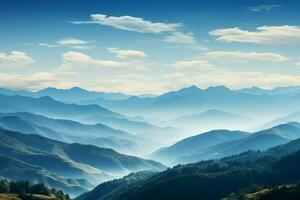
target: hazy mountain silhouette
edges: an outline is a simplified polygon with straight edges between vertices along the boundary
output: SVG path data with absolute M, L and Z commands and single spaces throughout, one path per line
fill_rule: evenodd
M 192 132 L 206 131 L 218 129 L 224 129 L 237 130 L 235 129 L 241 130 L 246 129 L 252 127 L 258 123 L 257 121 L 249 117 L 244 116 L 236 114 L 226 112 L 214 109 L 213 109 L 197 114 L 189 115 L 180 117 L 170 121 L 163 123 L 172 126 L 179 127 L 185 130 Z
M 300 122 L 300 112 L 298 111 L 296 112 L 294 112 L 288 115 L 281 117 L 275 119 L 262 125 L 255 127 L 255 129 L 261 129 L 259 130 L 269 128 L 277 125 L 286 123 L 291 122 Z
M 42 115 L 55 117 L 59 118 L 82 118 L 91 116 L 95 115 L 99 115 L 105 117 L 125 117 L 100 106 L 94 105 L 86 105 L 86 106 L 74 104 L 69 104 L 57 101 L 49 97 L 34 98 L 16 95 L 17 96 L 0 95 L 0 102 L 5 104 L 15 109 L 13 112 L 29 112 Z
M 139 115 L 149 118 L 159 116 L 165 119 L 172 119 L 186 115 L 192 115 L 212 109 L 222 110 L 231 113 L 237 113 L 241 115 L 249 116 L 253 118 L 259 116 L 260 119 L 268 118 L 288 112 L 292 112 L 296 109 L 300 109 L 300 105 L 298 104 L 300 97 L 296 96 L 300 93 L 299 87 L 276 88 L 272 90 L 264 90 L 255 88 L 242 90 L 232 90 L 223 86 L 210 87 L 206 89 L 202 89 L 195 86 L 192 86 L 175 91 L 170 92 L 154 97 L 140 98 L 136 96 L 121 100 L 106 100 L 102 98 L 99 98 L 92 101 L 80 102 L 83 104 L 97 104 L 116 111 L 129 115 Z M 258 90 L 261 92 L 248 92 L 248 90 Z
M 7 95 L 19 95 L 32 97 L 37 98 L 45 96 L 48 96 L 54 99 L 59 101 L 70 102 L 76 102 L 89 100 L 97 98 L 101 98 L 108 99 L 117 100 L 129 98 L 131 96 L 120 93 L 114 93 L 98 92 L 90 91 L 83 89 L 79 87 L 75 87 L 67 89 L 61 89 L 50 87 L 34 92 L 22 90 L 11 90 L 3 88 L 0 88 L 0 94 Z
M 174 161 L 175 159 L 185 155 L 189 155 L 194 154 L 198 152 L 203 149 L 205 149 L 211 146 L 215 145 L 234 140 L 236 140 L 247 137 L 249 133 L 239 131 L 219 130 L 214 130 L 209 132 L 186 138 L 176 143 L 169 147 L 167 147 L 160 149 L 153 153 L 152 157 L 158 160 L 170 162 Z

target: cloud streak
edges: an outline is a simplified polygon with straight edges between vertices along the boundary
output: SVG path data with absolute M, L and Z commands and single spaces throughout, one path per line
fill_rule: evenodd
M 123 61 L 111 60 L 99 59 L 93 58 L 85 54 L 78 52 L 71 51 L 66 53 L 62 54 L 64 64 L 74 67 L 95 67 L 99 69 L 105 69 L 126 70 L 147 70 L 146 63 L 137 61 L 135 60 L 129 60 Z
M 192 33 L 185 34 L 185 33 L 180 32 L 176 32 L 172 34 L 165 37 L 164 41 L 167 42 L 173 43 L 186 44 L 195 44 L 196 42 L 194 37 Z
M 256 28 L 256 31 L 243 30 L 237 27 L 233 28 L 217 29 L 209 32 L 209 34 L 215 37 L 218 41 L 227 42 L 238 42 L 245 43 L 268 44 L 284 44 L 288 43 L 292 44 L 300 41 L 300 26 L 291 26 L 285 25 L 283 26 L 261 26 Z
M 69 46 L 78 45 L 85 45 L 89 43 L 89 41 L 85 41 L 73 38 L 66 38 L 68 39 L 64 39 L 57 41 L 57 44 L 62 45 L 71 45 Z
M 212 59 L 221 59 L 225 60 L 230 59 L 234 61 L 260 61 L 277 62 L 281 62 L 289 60 L 290 59 L 282 55 L 270 52 L 258 53 L 260 52 L 251 52 L 231 51 L 213 51 L 211 52 L 207 52 L 206 51 L 205 56 Z
M 93 14 L 89 16 L 91 19 L 87 21 L 72 21 L 71 24 L 95 24 L 112 27 L 117 29 L 122 30 L 141 33 L 147 33 L 156 34 L 163 33 L 166 35 L 163 40 L 163 41 L 171 43 L 186 44 L 195 44 L 196 42 L 194 37 L 192 33 L 184 33 L 178 30 L 184 25 L 180 23 L 172 23 L 154 22 L 137 17 L 129 16 L 110 16 L 102 14 Z
M 269 11 L 275 8 L 281 7 L 279 6 L 281 5 L 273 4 L 266 5 L 268 4 L 264 5 L 261 5 L 257 6 L 249 7 L 249 10 L 254 12 L 265 11 Z
M 122 30 L 137 32 L 144 33 L 153 33 L 170 32 L 175 31 L 177 28 L 182 26 L 182 24 L 178 23 L 170 23 L 154 22 L 146 20 L 142 18 L 135 17 L 129 16 L 109 16 L 102 14 L 92 14 L 90 20 L 86 21 L 74 21 L 70 23 L 77 24 L 96 24 L 113 27 Z
M 148 56 L 142 51 L 137 50 L 123 49 L 116 48 L 110 47 L 112 48 L 108 48 L 107 50 L 112 53 L 116 54 L 118 58 L 128 59 L 131 58 L 145 58 Z
M 203 71 L 212 70 L 214 67 L 212 63 L 208 61 L 204 60 L 181 60 L 183 61 L 178 61 L 172 64 L 167 65 L 171 67 L 172 67 L 178 70 L 182 70 L 194 72 L 195 71 Z

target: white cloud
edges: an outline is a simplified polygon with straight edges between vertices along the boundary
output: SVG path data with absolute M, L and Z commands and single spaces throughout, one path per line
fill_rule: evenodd
M 143 33 L 153 33 L 170 32 L 174 31 L 179 27 L 182 25 L 179 23 L 165 23 L 148 21 L 141 18 L 129 16 L 109 16 L 102 14 L 92 14 L 91 16 L 91 20 L 87 21 L 74 21 L 71 23 L 76 24 L 97 24 L 114 27 L 115 28 L 128 31 L 131 31 Z
M 72 66 L 83 67 L 93 67 L 115 69 L 137 70 L 145 70 L 146 68 L 146 63 L 132 60 L 128 61 L 121 61 L 96 59 L 89 56 L 85 54 L 78 52 L 72 52 L 72 51 L 63 54 L 63 62 Z
M 170 64 L 167 66 L 173 67 L 179 70 L 187 70 L 196 71 L 201 70 L 199 71 L 206 70 L 210 70 L 214 68 L 214 67 L 209 61 L 203 60 L 184 60 L 182 61 L 178 61 L 172 64 Z
M 300 85 L 300 76 L 298 75 L 281 74 L 258 72 L 239 72 L 220 70 L 212 70 L 210 71 L 204 71 L 201 73 L 195 73 L 177 72 L 164 75 L 160 81 L 161 82 L 168 86 L 167 89 L 177 89 L 188 86 L 193 85 L 197 85 L 204 88 L 212 86 L 223 85 L 232 88 L 242 88 L 256 86 L 264 88 L 272 88 L 277 86 L 281 86 Z
M 193 34 L 189 33 L 188 34 L 180 32 L 176 32 L 172 34 L 165 37 L 164 41 L 167 42 L 173 43 L 186 44 L 195 44 L 196 42 L 194 36 L 193 38 Z
M 50 48 L 54 48 L 61 47 L 59 45 L 55 45 L 44 43 L 39 43 L 40 46 L 42 46 Z
M 146 20 L 142 18 L 130 16 L 109 16 L 102 14 L 92 14 L 90 20 L 86 21 L 74 21 L 70 23 L 77 24 L 96 24 L 113 27 L 117 29 L 128 31 L 143 33 L 151 33 L 155 34 L 162 33 L 166 33 L 165 37 L 163 41 L 172 43 L 187 44 L 195 44 L 196 42 L 194 37 L 192 33 L 184 33 L 178 30 L 178 29 L 184 25 L 180 23 L 172 23 L 154 22 Z
M 9 54 L 4 53 L 0 53 L 0 67 L 8 68 L 10 67 L 14 68 L 23 67 L 31 64 L 35 62 L 35 61 L 32 57 L 28 56 L 25 52 L 17 51 L 13 51 Z
M 215 36 L 217 40 L 225 42 L 242 42 L 246 43 L 269 44 L 278 44 L 293 43 L 300 42 L 300 26 L 292 26 L 284 25 L 282 26 L 265 26 L 257 27 L 255 31 L 251 31 L 243 30 L 237 27 L 233 28 L 217 29 L 209 32 L 210 35 Z
M 88 50 L 92 48 L 91 46 L 85 46 L 77 45 L 75 46 L 71 46 L 72 49 L 77 49 L 84 50 Z
M 15 89 L 37 90 L 52 86 L 53 87 L 64 88 L 68 88 L 74 86 L 79 86 L 81 82 L 74 80 L 66 80 L 67 78 L 68 77 L 64 74 L 59 72 L 59 69 L 58 71 L 54 70 L 55 71 L 43 72 L 38 72 L 30 74 L 12 74 L 0 73 L 0 87 Z
M 63 46 L 67 46 L 73 49 L 77 49 L 86 50 L 93 48 L 95 46 L 89 46 L 90 41 L 85 41 L 73 38 L 66 38 L 68 39 L 63 39 L 56 42 L 56 44 L 40 43 L 37 45 L 50 48 L 55 48 Z
M 95 80 L 95 84 L 89 88 L 93 89 L 91 90 L 110 92 L 119 92 L 121 91 L 130 94 L 143 94 L 148 93 L 155 94 L 160 93 L 166 90 L 165 85 L 159 81 L 154 77 L 147 76 L 143 75 L 133 74 L 135 75 L 131 75 L 124 77 L 114 77 L 113 79 L 109 78 L 103 78 Z
M 276 74 L 272 73 L 256 72 L 243 72 L 221 71 L 214 71 L 208 74 L 200 74 L 195 77 L 197 84 L 203 86 L 219 85 L 221 84 L 233 88 L 242 88 L 256 86 L 266 88 L 272 88 L 275 86 L 281 86 L 300 85 L 300 76 L 298 75 Z
M 69 39 L 64 39 L 57 41 L 57 44 L 62 45 L 68 45 L 72 46 L 73 45 L 84 45 L 89 43 L 89 41 L 85 41 L 73 38 L 67 38 Z
M 124 49 L 114 48 L 112 47 L 107 49 L 109 52 L 114 53 L 118 56 L 116 57 L 123 58 L 143 58 L 147 57 L 145 53 L 142 51 L 126 49 Z
M 251 61 L 262 61 L 277 62 L 281 62 L 289 60 L 288 58 L 282 55 L 274 53 L 268 52 L 261 53 L 255 52 L 250 52 L 232 51 L 214 51 L 210 52 L 206 52 L 205 54 L 208 58 L 227 59 L 231 59 L 234 61 L 246 61 L 244 60 Z
M 258 12 L 261 11 L 268 11 L 274 9 L 272 8 L 277 8 L 281 6 L 279 5 L 274 4 L 271 4 L 267 5 L 262 5 L 250 7 L 249 8 L 250 11 Z

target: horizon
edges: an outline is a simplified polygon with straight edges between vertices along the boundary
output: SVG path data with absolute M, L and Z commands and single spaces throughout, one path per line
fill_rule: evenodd
M 272 88 L 265 88 L 256 86 L 237 88 L 231 88 L 224 85 L 217 85 L 205 87 L 200 87 L 196 85 L 191 85 L 180 88 L 179 88 L 172 90 L 165 91 L 161 93 L 156 94 L 154 93 L 144 93 L 134 94 L 126 93 L 119 91 L 102 91 L 90 90 L 87 88 L 82 87 L 78 86 L 73 86 L 68 88 L 64 88 L 52 87 L 52 86 L 39 89 L 40 90 L 33 90 L 19 89 L 4 87 L 0 87 L 0 89 L 4 89 L 14 91 L 19 91 L 38 92 L 49 89 L 60 90 L 65 90 L 80 89 L 89 92 L 93 92 L 97 93 L 97 92 L 101 93 L 105 93 L 118 94 L 118 93 L 131 96 L 136 96 L 151 95 L 160 96 L 167 93 L 172 92 L 176 92 L 185 89 L 187 89 L 195 87 L 198 89 L 203 90 L 207 90 L 211 88 L 215 88 L 222 87 L 226 88 L 232 91 L 235 91 L 249 89 L 258 89 L 268 91 L 270 91 L 281 88 L 295 88 L 300 87 L 300 85 L 294 85 L 280 86 L 276 86 Z

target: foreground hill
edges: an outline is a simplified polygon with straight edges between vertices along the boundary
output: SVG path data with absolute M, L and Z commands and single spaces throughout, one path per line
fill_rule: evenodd
M 49 189 L 43 184 L 37 183 L 39 184 L 33 184 L 28 181 L 9 182 L 6 180 L 0 180 L 0 199 L 3 200 L 70 200 L 70 197 L 66 194 L 64 194 L 61 190 L 57 190 L 53 188 Z
M 86 181 L 82 179 L 70 178 L 65 178 L 54 173 L 41 167 L 24 162 L 20 160 L 15 159 L 0 154 L 0 176 L 7 179 L 16 181 L 29 180 L 34 183 L 44 183 L 49 186 L 63 190 L 65 192 L 75 196 L 87 191 L 92 186 Z
M 121 189 L 111 190 L 113 182 L 104 183 L 100 185 L 91 192 L 92 198 L 88 193 L 76 198 L 79 200 L 90 200 L 94 199 L 111 200 L 136 200 L 141 199 L 145 200 L 156 199 L 174 200 L 185 199 L 203 199 L 218 200 L 226 197 L 232 193 L 237 193 L 241 191 L 259 190 L 262 186 L 266 185 L 275 186 L 292 182 L 300 179 L 299 167 L 300 161 L 300 152 L 298 151 L 290 154 L 286 154 L 282 157 L 268 153 L 268 156 L 263 152 L 244 153 L 236 156 L 230 157 L 220 160 L 215 160 L 205 161 L 193 164 L 184 165 L 180 165 L 160 173 L 154 174 L 141 180 L 136 183 L 134 181 L 126 187 Z M 289 148 L 289 143 L 280 148 Z M 300 144 L 297 148 L 300 149 Z M 116 181 L 117 184 L 121 181 Z M 125 178 L 123 181 L 126 182 Z
M 295 200 L 299 199 L 300 193 L 300 184 L 298 183 L 293 183 L 291 184 L 287 184 L 276 186 L 270 187 L 262 186 L 260 189 L 254 190 L 247 192 L 243 192 L 231 194 L 227 197 L 222 200 L 238 200 L 236 199 L 250 200 Z
M 36 135 L 27 135 L 16 132 L 0 129 L 0 152 L 3 156 L 12 158 L 18 161 L 24 162 L 28 165 L 37 166 L 66 179 L 82 179 L 80 186 L 85 189 L 89 188 L 98 182 L 98 183 L 136 171 L 145 170 L 163 170 L 165 167 L 159 163 L 149 160 L 145 160 L 137 157 L 124 155 L 110 149 L 96 147 L 91 145 L 71 144 L 60 142 Z M 15 171 L 14 173 L 0 174 L 0 176 L 7 177 L 8 175 L 13 176 L 19 172 Z M 7 165 L 3 172 L 10 170 L 9 165 Z M 23 176 L 18 176 L 19 180 Z

